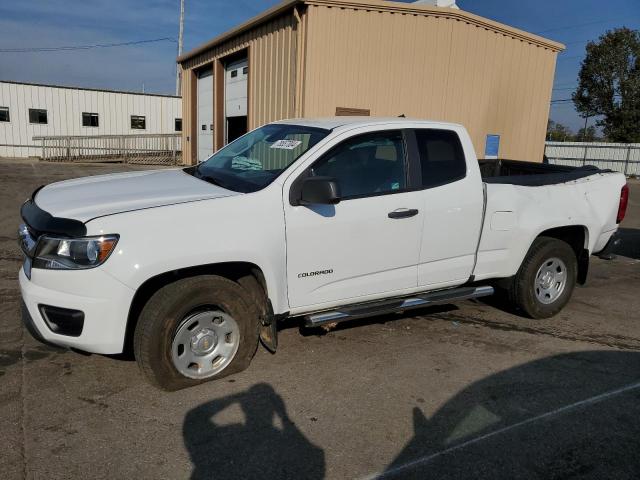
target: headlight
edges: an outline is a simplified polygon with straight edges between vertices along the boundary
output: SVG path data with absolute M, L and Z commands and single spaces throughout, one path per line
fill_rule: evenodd
M 119 237 L 118 235 L 104 235 L 97 237 L 75 238 L 57 238 L 44 236 L 39 239 L 33 261 L 33 268 L 65 270 L 74 269 L 86 269 L 98 266 L 105 262 L 115 247 Z

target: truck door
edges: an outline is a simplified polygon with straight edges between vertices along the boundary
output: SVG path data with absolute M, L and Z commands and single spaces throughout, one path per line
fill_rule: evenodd
M 422 191 L 421 208 L 424 212 L 424 230 L 422 235 L 418 269 L 418 285 L 436 288 L 465 283 L 472 273 L 481 229 L 482 217 L 484 205 L 482 181 L 478 169 L 468 168 L 463 147 L 457 132 L 453 130 L 425 129 L 415 129 L 416 150 L 420 158 Z M 474 148 L 469 144 L 468 148 Z
M 404 132 L 400 130 L 388 130 L 355 135 L 340 143 L 315 162 L 307 171 L 308 175 L 335 177 L 341 187 L 342 200 L 337 205 L 292 206 L 285 191 L 285 217 L 286 225 L 288 294 L 291 308 L 314 306 L 330 306 L 348 301 L 361 301 L 417 287 L 417 269 L 423 217 L 423 193 L 407 189 L 407 152 Z

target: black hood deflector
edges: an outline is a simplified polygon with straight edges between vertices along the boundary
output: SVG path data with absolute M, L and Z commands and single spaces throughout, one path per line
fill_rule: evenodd
M 87 231 L 84 223 L 77 220 L 65 218 L 55 217 L 46 211 L 40 208 L 35 202 L 35 197 L 37 193 L 43 186 L 41 186 L 33 192 L 32 197 L 22 205 L 20 213 L 22 218 L 27 226 L 38 236 L 42 234 L 53 234 L 68 237 L 80 237 L 85 236 Z

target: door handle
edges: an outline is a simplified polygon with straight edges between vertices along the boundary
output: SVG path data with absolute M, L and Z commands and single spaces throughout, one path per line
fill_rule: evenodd
M 392 219 L 399 219 L 412 217 L 418 214 L 420 212 L 416 209 L 398 209 L 388 213 L 388 217 Z

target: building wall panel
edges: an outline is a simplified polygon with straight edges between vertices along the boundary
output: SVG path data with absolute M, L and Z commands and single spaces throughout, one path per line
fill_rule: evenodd
M 248 128 L 252 129 L 269 122 L 295 116 L 296 110 L 296 79 L 297 35 L 298 21 L 292 12 L 275 18 L 255 28 L 228 40 L 182 63 L 183 75 L 188 76 L 200 67 L 222 61 L 227 57 L 248 48 L 249 54 Z M 196 148 L 193 141 L 195 124 L 185 124 L 183 130 L 183 158 L 195 161 Z M 183 88 L 188 82 L 183 82 L 182 98 L 184 103 L 183 118 L 187 117 L 196 104 L 196 91 L 192 88 Z M 219 135 L 217 135 L 217 147 L 221 146 Z M 214 118 L 220 118 L 219 112 Z
M 554 69 L 558 48 L 547 47 L 505 30 L 489 28 L 474 21 L 443 16 L 443 9 L 407 12 L 389 7 L 369 8 L 352 4 L 339 7 L 318 1 L 308 5 L 302 116 L 334 116 L 336 107 L 368 108 L 374 116 L 394 116 L 401 115 L 460 123 L 468 128 L 479 157 L 483 157 L 486 134 L 501 134 L 500 157 L 541 160 L 544 148 L 544 136 L 549 110 Z
M 0 106 L 10 108 L 10 122 L 0 122 L 0 157 L 23 157 L 40 155 L 39 142 L 33 140 L 33 136 L 78 135 L 126 135 L 142 133 L 175 133 L 175 119 L 182 117 L 181 99 L 176 97 L 78 89 L 4 82 L 0 82 Z M 41 108 L 47 110 L 48 123 L 44 125 L 29 124 L 29 108 Z M 82 112 L 99 113 L 99 127 L 82 127 Z M 144 115 L 146 119 L 146 130 L 134 130 L 130 128 L 130 115 Z

